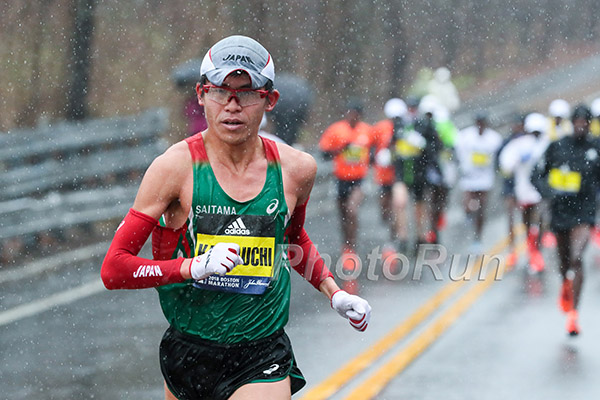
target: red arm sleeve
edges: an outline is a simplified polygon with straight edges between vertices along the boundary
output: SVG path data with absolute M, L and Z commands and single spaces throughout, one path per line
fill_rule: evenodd
M 137 255 L 158 223 L 155 219 L 131 208 L 118 228 L 106 255 L 101 270 L 101 277 L 106 289 L 136 289 L 154 287 L 184 281 L 179 270 L 184 259 L 180 258 L 172 260 L 151 260 L 139 257 Z
M 321 282 L 325 279 L 333 276 L 325 264 L 313 242 L 312 242 L 304 228 L 305 215 L 307 202 L 297 207 L 294 211 L 291 218 L 290 223 L 286 231 L 290 244 L 288 253 L 292 267 L 318 290 Z

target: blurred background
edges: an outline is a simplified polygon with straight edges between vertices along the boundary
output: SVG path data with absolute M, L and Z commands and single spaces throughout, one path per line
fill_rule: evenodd
M 492 78 L 515 79 L 515 72 L 526 73 L 583 56 L 596 48 L 600 31 L 600 9 L 594 0 L 493 0 L 484 2 L 473 0 L 386 1 L 344 0 L 283 2 L 268 0 L 229 1 L 151 0 L 120 1 L 114 0 L 14 0 L 0 3 L 0 131 L 52 121 L 130 114 L 152 107 L 169 107 L 172 112 L 168 134 L 171 142 L 186 136 L 182 111 L 186 97 L 183 92 L 192 93 L 193 85 L 182 89 L 173 84 L 172 75 L 174 68 L 190 59 L 202 57 L 210 45 L 230 34 L 243 34 L 256 38 L 272 53 L 278 73 L 286 72 L 308 80 L 316 95 L 300 140 L 310 143 L 315 141 L 325 126 L 340 116 L 347 97 L 358 96 L 364 98 L 374 120 L 389 97 L 417 94 L 423 89 L 418 85 L 436 68 L 444 66 L 450 69 L 453 81 L 465 98 L 475 85 Z

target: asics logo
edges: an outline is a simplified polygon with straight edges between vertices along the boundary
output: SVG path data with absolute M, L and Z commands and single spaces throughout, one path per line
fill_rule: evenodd
M 245 225 L 242 220 L 241 217 L 239 217 L 224 230 L 225 234 L 234 235 L 250 235 L 250 232 Z
M 274 372 L 279 369 L 279 365 L 277 364 L 272 364 L 268 369 L 263 371 L 263 374 L 268 375 L 270 375 Z
M 279 203 L 278 199 L 273 199 L 266 209 L 267 214 L 272 214 L 277 208 Z

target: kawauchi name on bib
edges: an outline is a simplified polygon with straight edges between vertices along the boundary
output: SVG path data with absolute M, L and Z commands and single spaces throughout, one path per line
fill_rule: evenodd
M 246 246 L 240 246 L 240 252 L 239 256 L 244 260 L 244 264 L 235 268 L 242 270 L 244 266 L 272 268 L 274 258 L 274 248 L 270 246 L 274 244 L 274 238 L 242 238 L 254 240 L 259 239 L 257 243 L 265 243 L 268 245 Z M 196 253 L 199 255 L 208 251 L 213 245 L 205 243 L 198 242 L 197 247 L 199 251 Z M 228 238 L 230 242 L 235 243 L 229 236 Z
M 230 215 L 220 214 L 202 214 L 197 217 L 197 228 L 195 238 L 194 254 L 197 256 L 205 253 L 218 243 L 234 243 L 240 246 L 240 256 L 243 260 L 243 264 L 237 266 L 231 271 L 225 275 L 213 275 L 203 280 L 193 283 L 197 288 L 246 294 L 263 294 L 266 290 L 275 275 L 275 268 L 280 265 L 281 260 L 277 260 L 276 250 L 275 219 L 268 215 L 236 215 L 234 207 L 227 207 L 230 209 L 220 211 L 232 213 Z M 197 206 L 196 208 L 202 208 L 207 206 Z

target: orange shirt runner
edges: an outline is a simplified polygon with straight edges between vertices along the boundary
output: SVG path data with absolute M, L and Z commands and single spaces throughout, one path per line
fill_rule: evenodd
M 353 129 L 346 120 L 336 122 L 326 129 L 321 138 L 319 144 L 321 151 L 337 153 L 334 157 L 334 175 L 340 180 L 348 181 L 361 179 L 365 177 L 368 171 L 369 165 L 369 149 L 373 145 L 372 134 L 372 127 L 366 123 L 360 121 Z
M 379 122 L 373 126 L 372 137 L 372 144 L 375 148 L 375 155 L 380 150 L 389 147 L 393 134 L 393 121 L 389 119 L 386 119 Z M 374 177 L 375 183 L 381 186 L 391 186 L 395 181 L 395 171 L 393 165 L 385 166 L 381 166 L 375 163 L 374 168 Z

